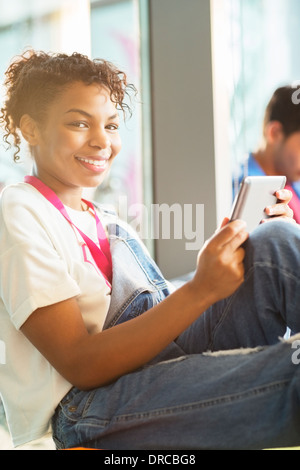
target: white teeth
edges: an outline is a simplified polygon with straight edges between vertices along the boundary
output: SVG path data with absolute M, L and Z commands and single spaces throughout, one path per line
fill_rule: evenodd
M 91 164 L 95 166 L 101 167 L 105 167 L 107 163 L 107 160 L 96 160 L 88 159 L 81 157 L 77 157 L 78 160 Z

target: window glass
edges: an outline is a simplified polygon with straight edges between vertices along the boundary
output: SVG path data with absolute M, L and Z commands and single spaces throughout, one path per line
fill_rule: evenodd
M 261 138 L 263 117 L 265 108 L 271 96 L 277 87 L 292 83 L 300 79 L 300 63 L 298 57 L 298 41 L 300 34 L 300 2 L 296 0 L 225 0 L 227 25 L 224 30 L 228 46 L 227 69 L 224 75 L 229 90 L 230 110 L 230 133 L 232 165 L 232 172 L 236 180 L 240 166 L 249 152 L 256 150 Z

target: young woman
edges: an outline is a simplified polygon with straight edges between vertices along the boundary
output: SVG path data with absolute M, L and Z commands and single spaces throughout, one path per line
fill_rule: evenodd
M 171 288 L 133 232 L 116 217 L 82 198 L 82 188 L 100 185 L 121 148 L 119 133 L 119 110 L 126 110 L 124 99 L 130 88 L 123 73 L 105 61 L 93 61 L 79 54 L 68 55 L 32 52 L 19 58 L 9 68 L 6 75 L 7 98 L 1 113 L 6 142 L 13 136 L 17 159 L 20 142 L 20 133 L 30 146 L 33 162 L 33 173 L 22 182 L 6 187 L 1 195 L 0 226 L 0 339 L 6 346 L 6 364 L 1 366 L 0 390 L 14 444 L 19 445 L 43 435 L 52 423 L 53 436 L 58 448 L 81 446 L 110 449 L 234 449 L 294 445 L 300 442 L 300 369 L 292 360 L 293 349 L 290 342 L 279 341 L 288 326 L 295 332 L 300 332 L 300 234 L 298 225 L 280 222 L 262 224 L 249 239 L 244 222 L 227 223 L 207 242 L 199 254 L 195 276 L 181 288 L 171 293 Z M 278 197 L 282 202 L 267 210 L 283 219 L 292 218 L 288 205 L 290 194 L 284 190 Z

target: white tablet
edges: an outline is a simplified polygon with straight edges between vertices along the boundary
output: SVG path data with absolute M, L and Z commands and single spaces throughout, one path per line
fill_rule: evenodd
M 231 221 L 238 219 L 244 220 L 247 224 L 247 229 L 249 233 L 255 229 L 260 224 L 262 220 L 268 218 L 267 214 L 265 212 L 266 207 L 276 204 L 277 200 L 275 195 L 276 191 L 284 188 L 286 184 L 286 176 L 248 176 L 243 180 L 238 194 L 235 199 L 230 218 Z

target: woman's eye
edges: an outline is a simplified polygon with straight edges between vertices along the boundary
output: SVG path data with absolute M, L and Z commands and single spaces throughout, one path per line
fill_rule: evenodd
M 107 129 L 110 130 L 118 130 L 119 128 L 120 127 L 116 124 L 111 124 L 107 126 Z
M 87 126 L 88 125 L 84 122 L 80 121 L 76 121 L 72 123 L 71 122 L 71 126 L 79 128 L 86 128 Z

